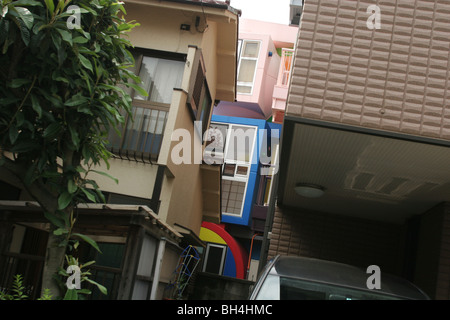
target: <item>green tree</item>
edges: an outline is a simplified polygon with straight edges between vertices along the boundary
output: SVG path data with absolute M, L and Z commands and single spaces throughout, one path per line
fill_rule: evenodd
M 88 178 L 95 165 L 107 161 L 111 156 L 106 147 L 108 132 L 124 121 L 122 114 L 131 110 L 131 97 L 123 90 L 124 86 L 131 87 L 142 93 L 139 78 L 126 69 L 135 62 L 129 51 L 130 41 L 123 35 L 138 24 L 124 20 L 126 13 L 122 2 L 107 0 L 47 0 L 43 1 L 25 0 L 0 0 L 0 175 L 14 179 L 40 204 L 52 226 L 49 238 L 43 276 L 43 288 L 49 289 L 54 296 L 62 295 L 52 278 L 63 265 L 66 249 L 75 238 L 85 240 L 98 248 L 91 239 L 83 235 L 72 235 L 74 220 L 72 213 L 77 204 L 88 201 L 105 201 L 96 181 Z

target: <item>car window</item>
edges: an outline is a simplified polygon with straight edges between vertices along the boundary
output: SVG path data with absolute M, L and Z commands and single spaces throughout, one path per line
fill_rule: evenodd
M 321 283 L 307 281 L 303 280 L 284 277 L 279 277 L 279 291 L 278 293 L 281 300 L 384 300 L 399 299 L 399 298 L 381 293 L 376 291 L 361 290 L 337 286 Z M 270 288 L 273 290 L 272 287 L 275 283 L 274 281 Z

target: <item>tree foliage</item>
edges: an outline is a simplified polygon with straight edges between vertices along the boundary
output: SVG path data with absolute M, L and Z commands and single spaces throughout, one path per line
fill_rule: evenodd
M 108 132 L 124 121 L 122 114 L 131 110 L 131 98 L 123 89 L 127 86 L 142 91 L 136 84 L 141 81 L 127 68 L 135 62 L 128 49 L 131 42 L 123 35 L 138 24 L 126 21 L 123 17 L 126 13 L 122 3 L 114 0 L 47 0 L 43 1 L 27 0 L 0 0 L 0 174 L 6 173 L 15 178 L 44 209 L 47 217 L 54 226 L 54 234 L 62 237 L 62 247 L 67 246 L 69 239 L 68 234 L 72 227 L 71 211 L 77 203 L 89 201 L 105 201 L 96 181 L 87 177 L 94 166 L 104 161 L 107 165 L 110 154 L 106 148 Z

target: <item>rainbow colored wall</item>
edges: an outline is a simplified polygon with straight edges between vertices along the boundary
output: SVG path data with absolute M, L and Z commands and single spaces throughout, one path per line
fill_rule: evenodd
M 218 244 L 226 245 L 227 249 L 223 271 L 223 275 L 233 277 L 240 279 L 245 279 L 248 259 L 248 253 L 225 229 L 225 224 L 217 224 L 203 221 L 200 233 L 200 237 L 202 241 Z

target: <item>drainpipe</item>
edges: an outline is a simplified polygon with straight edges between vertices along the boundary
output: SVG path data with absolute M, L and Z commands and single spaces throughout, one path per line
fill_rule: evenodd
M 250 251 L 248 261 L 247 270 L 246 274 L 247 272 L 246 278 L 248 281 L 249 270 L 251 262 L 252 250 L 253 248 L 254 238 L 257 236 L 262 234 L 256 233 L 252 236 Z
M 161 191 L 163 183 L 165 168 L 164 166 L 158 165 L 157 174 L 155 178 L 155 184 L 154 182 L 153 192 L 151 200 L 151 209 L 152 209 L 154 213 L 158 214 L 159 208 L 159 204 Z
M 155 300 L 158 286 L 160 278 L 161 269 L 166 243 L 166 238 L 162 237 L 164 238 L 161 238 L 159 243 L 158 250 L 156 258 L 155 270 L 153 278 L 152 286 L 151 291 L 150 300 Z

